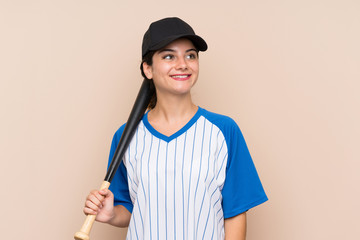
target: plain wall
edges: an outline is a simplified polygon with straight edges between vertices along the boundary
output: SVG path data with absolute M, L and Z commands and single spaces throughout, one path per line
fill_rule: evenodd
M 189 1 L 104 1 L 86 0 L 40 1 L 0 0 L 0 102 L 1 116 L 0 120 L 1 202 L 0 239 L 50 239 L 57 240 L 72 239 L 73 234 L 79 230 L 85 218 L 82 212 L 85 198 L 90 190 L 99 187 L 105 174 L 110 143 L 114 132 L 126 121 L 142 80 L 139 69 L 142 37 L 150 22 L 169 16 L 179 16 L 191 24 L 199 35 L 205 38 L 209 46 L 208 51 L 200 54 L 201 73 L 193 94 L 195 103 L 209 110 L 228 115 L 235 119 L 242 130 L 268 196 L 268 202 L 248 212 L 248 240 L 314 240 L 357 239 L 360 234 L 359 222 L 360 182 L 359 126 L 360 118 L 360 2 L 356 0 L 303 0 L 211 1 L 207 0 Z M 95 222 L 91 236 L 93 240 L 100 239 L 125 239 L 125 230 Z

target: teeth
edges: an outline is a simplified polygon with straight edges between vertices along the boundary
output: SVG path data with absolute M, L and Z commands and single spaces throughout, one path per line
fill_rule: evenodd
M 190 75 L 176 75 L 178 76 L 173 76 L 173 78 L 186 78 Z

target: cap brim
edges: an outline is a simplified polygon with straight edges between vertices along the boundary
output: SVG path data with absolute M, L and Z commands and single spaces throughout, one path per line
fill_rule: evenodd
M 204 39 L 196 35 L 175 35 L 177 36 L 172 36 L 168 38 L 163 40 L 160 42 L 149 48 L 150 51 L 154 51 L 159 50 L 163 48 L 172 42 L 178 39 L 183 38 L 189 39 L 193 43 L 197 50 L 202 51 L 206 51 L 208 47 L 207 44 Z

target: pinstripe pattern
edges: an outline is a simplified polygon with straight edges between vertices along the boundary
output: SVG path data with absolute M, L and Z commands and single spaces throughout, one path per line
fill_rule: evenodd
M 114 205 L 123 204 L 132 214 L 128 232 L 127 239 L 176 239 L 180 240 L 205 239 L 224 240 L 224 218 L 231 218 L 264 202 L 267 198 L 239 127 L 231 118 L 210 112 L 200 108 L 198 112 L 182 129 L 170 136 L 165 136 L 158 132 L 149 124 L 146 114 L 140 123 L 123 159 L 110 187 L 114 194 Z M 113 140 L 109 157 L 109 165 L 125 126 L 124 124 L 115 134 Z
M 223 223 L 224 219 L 221 204 L 221 189 L 224 183 L 227 158 L 227 148 L 224 137 L 218 127 L 200 115 L 192 124 L 185 126 L 181 134 L 175 137 L 162 136 L 142 121 L 140 124 L 125 156 L 124 163 L 127 169 L 130 198 L 134 206 L 128 232 L 127 239 L 224 239 Z

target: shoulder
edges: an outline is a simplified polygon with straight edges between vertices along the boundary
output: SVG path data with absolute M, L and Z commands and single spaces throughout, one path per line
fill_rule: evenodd
M 113 137 L 113 142 L 119 142 L 125 127 L 126 123 L 125 123 L 119 127 L 115 133 Z
M 203 113 L 203 116 L 212 124 L 218 128 L 221 133 L 221 138 L 225 140 L 227 148 L 231 151 L 235 148 L 246 145 L 244 137 L 238 125 L 231 117 L 224 115 L 208 111 L 204 109 L 202 109 Z
M 210 122 L 216 126 L 224 133 L 230 131 L 239 130 L 239 128 L 237 124 L 231 117 L 217 113 L 212 112 L 205 109 L 201 109 L 202 113 L 203 116 Z

